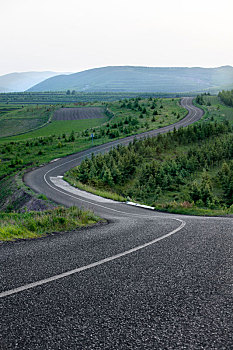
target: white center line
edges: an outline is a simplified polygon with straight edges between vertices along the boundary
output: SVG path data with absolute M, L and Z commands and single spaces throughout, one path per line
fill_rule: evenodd
M 30 289 L 52 282 L 77 273 L 84 271 L 89 269 L 106 263 L 120 258 L 140 250 L 145 248 L 172 235 L 179 231 L 184 227 L 186 223 L 182 220 L 178 219 L 174 219 L 182 223 L 181 224 L 180 226 L 174 230 L 164 235 L 149 242 L 131 249 L 126 251 L 98 261 L 69 271 L 60 274 L 44 279 L 31 283 L 25 285 L 20 287 L 5 291 L 0 293 L 0 298 L 1 298 L 15 294 Z

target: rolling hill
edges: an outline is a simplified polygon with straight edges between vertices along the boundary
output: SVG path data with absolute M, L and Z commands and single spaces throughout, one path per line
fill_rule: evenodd
M 137 92 L 186 92 L 207 90 L 210 91 L 217 91 L 224 88 L 233 87 L 233 67 L 229 66 L 225 66 L 216 68 L 204 68 L 196 67 L 192 68 L 182 67 L 148 67 L 126 66 L 110 66 L 99 68 L 91 69 L 80 72 L 67 75 L 60 75 L 52 77 L 30 88 L 28 91 L 32 92 L 53 91 L 63 91 L 69 89 L 78 91 L 93 92 L 120 92 L 124 91 Z
M 20 92 L 24 91 L 37 84 L 45 80 L 56 75 L 60 75 L 61 73 L 46 71 L 42 72 L 27 72 L 17 73 L 17 72 L 4 75 L 0 76 L 0 92 Z

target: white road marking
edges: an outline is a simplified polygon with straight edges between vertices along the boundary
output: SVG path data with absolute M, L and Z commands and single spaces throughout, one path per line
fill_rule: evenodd
M 138 203 L 127 201 L 126 204 L 129 205 L 138 207 L 148 209 L 155 210 L 155 208 L 151 206 L 143 205 Z
M 101 260 L 88 265 L 77 268 L 42 280 L 27 284 L 23 286 L 6 291 L 0 293 L 0 298 L 6 297 L 38 286 L 43 285 L 48 283 L 89 269 L 103 264 L 120 258 L 147 247 L 172 235 L 179 231 L 186 225 L 185 221 L 169 216 L 165 217 L 164 215 L 163 219 L 170 219 L 175 220 L 181 222 L 181 225 L 176 229 L 154 240 L 139 246 L 118 254 Z M 108 210 L 131 216 L 145 217 L 156 218 L 161 218 L 161 216 L 142 215 L 138 214 L 128 213 L 118 210 L 111 208 L 106 207 L 102 205 L 78 198 L 80 201 L 83 201 L 92 205 L 98 206 Z M 46 176 L 51 171 L 64 165 L 65 164 L 76 161 L 84 157 L 82 156 L 77 157 L 77 158 L 70 160 L 47 171 L 44 176 L 44 179 L 48 186 L 57 191 L 61 193 L 74 198 L 77 199 L 76 197 L 53 186 L 47 181 Z M 194 111 L 194 116 L 191 116 L 190 122 L 195 117 L 197 113 L 195 109 L 187 105 L 187 99 L 185 99 L 186 104 L 187 108 L 189 112 Z M 113 143 L 112 146 L 108 146 L 100 150 L 109 149 L 115 145 Z M 84 156 L 86 157 L 92 153 L 97 153 L 98 151 L 97 149 L 96 152 L 90 152 Z M 123 143 L 128 143 L 129 140 L 127 140 Z M 178 123 L 180 127 L 183 123 Z M 188 107 L 192 110 L 190 111 L 187 107 Z M 187 123 L 187 120 L 183 121 Z
M 84 198 L 93 200 L 97 202 L 106 203 L 119 203 L 116 201 L 112 201 L 114 200 L 104 198 L 100 196 L 81 190 L 72 186 L 67 182 L 63 180 L 60 176 L 56 176 L 58 177 L 50 177 L 50 181 L 56 186 L 70 193 L 74 194 L 78 196 L 84 197 Z
M 51 163 L 55 162 L 61 159 L 62 158 L 58 158 L 54 159 L 51 161 L 49 162 Z
M 111 256 L 90 264 L 56 275 L 51 277 L 27 284 L 23 286 L 6 291 L 0 293 L 0 298 L 1 298 L 15 294 L 30 289 L 55 281 L 86 270 L 112 261 L 120 258 L 140 250 L 145 248 L 170 236 L 181 230 L 185 225 L 186 223 L 182 220 L 178 219 L 174 219 L 181 222 L 180 226 L 174 230 L 164 235 L 149 242 L 131 249 L 121 253 Z

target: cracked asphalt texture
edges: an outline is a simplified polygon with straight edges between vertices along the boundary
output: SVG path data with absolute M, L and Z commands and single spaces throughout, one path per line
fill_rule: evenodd
M 25 182 L 36 190 L 65 205 L 75 204 L 91 208 L 100 215 L 107 219 L 109 223 L 62 234 L 50 235 L 40 239 L 0 244 L 0 292 L 8 290 L 74 269 L 125 251 L 165 235 L 181 225 L 175 218 L 186 221 L 186 226 L 176 233 L 141 250 L 107 263 L 37 287 L 5 297 L 0 298 L 0 349 L 99 349 L 229 349 L 233 349 L 232 317 L 233 281 L 232 277 L 233 267 L 233 219 L 183 216 L 159 213 L 118 203 L 101 206 L 94 202 L 85 202 L 77 196 L 70 197 L 68 193 L 60 193 L 52 185 L 48 177 L 60 175 L 70 167 L 80 162 L 81 158 L 74 160 L 75 156 L 65 158 L 72 162 L 62 165 L 65 160 L 60 160 L 29 173 L 25 178 Z M 47 170 L 51 170 L 47 177 L 43 177 Z M 81 157 L 86 156 L 83 151 Z

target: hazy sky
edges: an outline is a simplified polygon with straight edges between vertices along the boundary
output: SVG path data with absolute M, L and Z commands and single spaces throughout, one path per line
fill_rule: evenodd
M 212 67 L 224 65 L 233 65 L 233 0 L 160 0 L 66 0 L 0 0 L 0 31 L 1 35 L 0 68 L 0 75 L 16 71 L 47 70 L 73 72 L 95 67 L 111 65 L 175 66 L 195 66 Z

